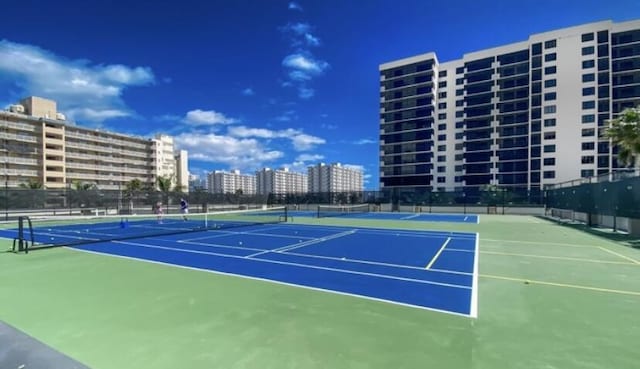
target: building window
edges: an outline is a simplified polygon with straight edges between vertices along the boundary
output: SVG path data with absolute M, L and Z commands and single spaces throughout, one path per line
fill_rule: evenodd
M 444 166 L 438 166 L 437 168 L 437 172 L 440 173 L 444 173 L 446 171 L 446 167 Z
M 439 77 L 446 77 L 447 75 L 447 71 L 445 70 L 441 71 L 439 71 Z
M 545 58 L 545 62 L 555 61 L 557 58 L 557 57 L 556 53 L 549 53 L 551 54 L 546 54 L 544 60 Z
M 438 141 L 445 141 L 446 139 L 446 134 L 440 134 L 442 135 L 438 135 Z
M 538 55 L 542 54 L 542 45 L 541 43 L 537 43 L 532 45 L 532 55 Z
M 589 47 L 583 47 L 582 50 L 582 55 L 590 55 L 594 54 L 595 50 L 596 49 L 592 46 L 587 46 Z
M 555 87 L 557 82 L 556 79 L 550 79 L 545 81 L 544 82 L 544 87 L 547 88 Z
M 544 47 L 545 49 L 554 48 L 556 47 L 556 40 L 549 40 L 544 43 Z
M 556 137 L 556 132 L 545 132 L 544 135 L 544 139 L 547 140 L 555 139 Z
M 437 177 L 437 182 L 440 183 L 445 183 L 446 181 L 446 177 Z
M 599 44 L 603 43 L 607 43 L 609 40 L 609 34 L 607 30 L 605 30 L 597 33 L 597 40 Z
M 456 79 L 456 85 L 463 85 L 464 83 L 464 78 L 460 78 Z
M 446 145 L 438 145 L 437 149 L 439 152 L 446 151 Z
M 595 67 L 595 61 L 593 60 L 586 60 L 582 62 L 582 68 L 585 69 L 591 68 Z
M 463 107 L 464 105 L 464 100 L 457 100 L 456 103 L 456 107 Z
M 556 66 L 548 66 L 550 67 L 545 67 L 545 75 L 548 75 L 555 74 L 557 70 Z
M 438 130 L 446 130 L 446 123 L 444 124 L 439 124 L 438 126 Z
M 590 177 L 594 176 L 594 170 L 592 169 L 589 169 L 585 170 L 581 170 L 581 177 L 584 178 Z
M 595 101 L 591 100 L 592 101 L 583 101 L 582 104 L 582 109 L 594 109 L 595 107 Z
M 556 146 L 554 145 L 545 145 L 544 148 L 544 152 L 547 153 L 551 153 L 556 151 Z
M 582 34 L 582 42 L 594 41 L 594 33 L 584 33 L 586 34 Z
M 582 129 L 582 137 L 591 137 L 595 136 L 595 129 L 593 128 L 588 128 L 586 129 Z
M 581 163 L 584 164 L 591 164 L 595 163 L 595 157 L 593 156 L 582 156 L 581 159 Z
M 556 107 L 555 105 L 551 105 L 549 106 L 545 106 L 544 108 L 544 112 L 545 114 L 549 114 L 556 113 Z
M 446 160 L 446 156 L 444 155 L 440 155 L 442 156 L 438 156 L 437 159 L 438 162 L 445 162 Z
M 543 163 L 544 166 L 551 166 L 555 165 L 555 158 L 544 158 Z
M 457 89 L 456 92 L 456 96 L 463 96 L 464 94 L 464 89 Z
M 438 109 L 446 109 L 447 105 L 446 102 L 442 102 L 444 103 L 439 103 L 438 105 Z
M 456 111 L 455 116 L 456 118 L 460 118 L 464 117 L 464 111 Z
M 555 171 L 544 171 L 543 173 L 543 177 L 546 179 L 551 179 L 555 178 Z
M 594 123 L 595 121 L 595 115 L 591 114 L 592 115 L 583 115 L 582 118 L 582 123 Z
M 544 122 L 544 126 L 547 127 L 552 127 L 556 126 L 556 119 L 554 118 L 552 119 L 545 119 Z
M 441 81 L 443 82 L 439 82 L 438 85 L 439 88 L 443 88 L 447 86 L 447 82 L 445 81 Z
M 595 74 L 593 73 L 589 73 L 587 74 L 583 74 L 582 77 L 582 82 L 591 82 L 595 81 Z
M 544 100 L 547 101 L 551 101 L 556 100 L 557 94 L 556 96 L 556 92 L 551 92 L 549 93 L 545 93 L 544 96 Z
M 460 122 L 456 122 L 455 124 L 455 128 L 458 129 L 463 129 L 464 127 L 464 121 Z
M 445 92 L 441 92 L 439 93 L 438 94 L 438 98 L 442 99 L 447 97 L 447 93 Z
M 595 87 L 587 87 L 582 89 L 582 96 L 588 96 L 595 95 Z
M 464 132 L 458 132 L 460 133 L 455 133 L 455 139 L 458 140 L 464 139 Z
M 464 67 L 460 67 L 456 68 L 456 74 L 463 74 L 464 72 Z
M 438 114 L 438 119 L 442 120 L 446 119 L 446 113 L 442 113 Z
M 582 150 L 585 151 L 590 150 L 594 150 L 595 148 L 595 144 L 592 142 L 583 142 L 582 145 Z

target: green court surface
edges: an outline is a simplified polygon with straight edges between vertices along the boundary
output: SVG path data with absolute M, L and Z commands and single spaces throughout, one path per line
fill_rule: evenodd
M 479 306 L 477 319 L 411 308 L 348 296 L 132 260 L 84 253 L 62 248 L 20 254 L 0 253 L 0 319 L 92 368 L 116 369 L 131 368 L 337 368 L 452 368 L 629 369 L 640 367 L 640 251 L 606 233 L 595 234 L 535 217 L 521 216 L 483 215 L 479 224 L 430 223 L 405 221 L 372 221 L 334 218 L 316 219 L 295 218 L 297 223 L 466 231 L 480 233 L 479 277 Z

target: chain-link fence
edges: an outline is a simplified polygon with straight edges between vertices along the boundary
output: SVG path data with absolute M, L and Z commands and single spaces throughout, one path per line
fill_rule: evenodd
M 633 219 L 640 219 L 640 170 L 634 170 L 618 171 L 595 177 L 584 178 L 550 186 L 546 191 L 546 204 L 554 216 L 583 221 L 591 225 L 602 224 L 604 220 L 601 216 L 613 217 L 614 222 L 616 217 L 621 217 Z
M 537 189 L 492 186 L 485 188 L 468 188 L 450 191 L 402 190 L 349 192 L 275 194 L 263 195 L 234 193 L 226 194 L 214 194 L 203 191 L 193 191 L 187 194 L 179 192 L 103 190 L 97 189 L 34 189 L 10 188 L 0 189 L 0 209 L 4 209 L 4 217 L 8 219 L 23 214 L 70 214 L 74 215 L 107 214 L 141 214 L 153 212 L 156 205 L 160 202 L 167 213 L 179 213 L 180 198 L 184 198 L 190 203 L 190 212 L 199 212 L 254 208 L 266 205 L 283 205 L 302 210 L 315 210 L 318 204 L 359 204 L 366 203 L 378 205 L 377 209 L 386 210 L 415 210 L 417 206 L 422 212 L 437 211 L 443 208 L 457 209 L 468 206 L 497 207 L 497 208 L 534 206 L 541 208 L 544 204 L 543 192 Z

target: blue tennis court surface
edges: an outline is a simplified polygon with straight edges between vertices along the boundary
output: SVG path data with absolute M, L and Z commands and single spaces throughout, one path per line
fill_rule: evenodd
M 477 234 L 452 232 L 408 231 L 362 228 L 304 225 L 279 223 L 142 238 L 131 240 L 100 242 L 74 247 L 75 249 L 240 276 L 372 299 L 398 304 L 473 317 L 477 317 Z M 56 229 L 47 229 L 47 236 L 55 233 Z
M 474 214 L 449 214 L 427 213 L 388 212 L 356 212 L 344 214 L 333 215 L 346 218 L 372 219 L 385 220 L 409 220 L 414 221 L 437 222 L 473 223 L 475 224 L 479 223 L 479 216 Z M 290 216 L 313 217 L 317 217 L 317 211 L 295 211 L 289 210 L 288 213 Z

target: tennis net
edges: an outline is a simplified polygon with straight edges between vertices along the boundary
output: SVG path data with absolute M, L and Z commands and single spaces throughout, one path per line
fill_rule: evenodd
M 328 217 L 343 216 L 351 214 L 362 213 L 366 213 L 370 212 L 369 204 L 362 204 L 358 205 L 319 205 L 317 211 L 317 218 Z
M 189 214 L 170 214 L 159 216 L 154 214 L 142 215 L 63 216 L 30 217 L 30 222 L 23 223 L 30 229 L 22 230 L 22 234 L 30 236 L 33 244 L 29 249 L 34 249 L 76 245 L 117 240 L 121 240 L 177 234 L 210 230 L 220 230 L 239 227 L 286 222 L 287 218 L 286 207 L 271 207 L 261 209 Z

